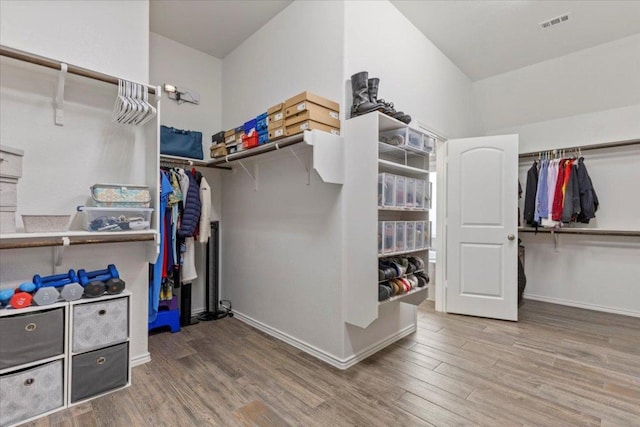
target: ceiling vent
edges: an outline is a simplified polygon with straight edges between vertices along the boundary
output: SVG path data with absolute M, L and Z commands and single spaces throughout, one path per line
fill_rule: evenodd
M 567 22 L 569 19 L 569 13 L 565 13 L 567 14 L 564 14 L 546 21 L 539 23 L 540 28 L 543 29 L 547 29 L 553 26 L 563 23 Z

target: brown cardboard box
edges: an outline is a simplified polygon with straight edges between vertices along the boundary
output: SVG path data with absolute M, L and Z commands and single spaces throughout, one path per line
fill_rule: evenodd
M 327 125 L 310 120 L 305 121 L 296 123 L 292 125 L 286 127 L 286 136 L 289 136 L 301 133 L 305 130 L 319 130 L 330 133 L 336 135 L 340 135 L 340 130 Z
M 235 134 L 232 133 L 232 134 L 228 136 L 227 137 L 225 133 L 225 142 L 228 146 L 228 144 L 232 144 L 236 142 L 236 138 Z
M 267 110 L 268 118 L 267 117 L 267 122 L 268 124 L 272 122 L 278 121 L 284 119 L 284 104 L 282 103 L 276 104 L 278 105 L 273 106 Z
M 340 128 L 339 113 L 322 106 L 316 104 L 309 101 L 303 101 L 290 107 L 285 110 L 286 126 L 302 121 L 310 120 L 328 125 L 335 128 Z
M 281 120 L 269 122 L 268 125 L 268 130 L 272 130 L 277 128 L 284 127 L 285 125 L 285 121 L 281 119 Z
M 286 136 L 286 129 L 283 124 L 282 126 L 277 128 L 269 129 L 268 135 L 269 137 L 269 141 L 277 140 Z
M 235 129 L 236 128 L 225 131 L 224 135 L 225 137 L 226 138 L 230 136 L 235 134 Z
M 325 107 L 333 111 L 339 112 L 340 108 L 339 104 L 335 102 L 306 91 L 288 99 L 284 103 L 284 110 L 299 103 L 306 100 L 318 105 Z

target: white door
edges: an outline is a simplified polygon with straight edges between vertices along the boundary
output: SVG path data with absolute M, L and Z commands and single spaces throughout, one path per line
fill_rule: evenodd
M 445 279 L 446 286 L 445 305 L 447 312 L 517 321 L 517 273 L 518 135 L 507 135 L 453 140 L 447 140 L 446 244 Z

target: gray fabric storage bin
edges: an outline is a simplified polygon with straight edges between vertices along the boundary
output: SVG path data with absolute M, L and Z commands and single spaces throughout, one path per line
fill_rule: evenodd
M 54 309 L 10 316 L 0 317 L 0 370 L 30 362 L 62 354 L 64 353 L 64 311 L 63 307 Z
M 63 360 L 59 360 L 42 365 L 0 376 L 0 426 L 4 426 L 18 422 L 55 409 L 63 406 Z
M 106 346 L 125 341 L 128 337 L 128 297 L 123 297 L 110 300 L 79 304 L 73 305 L 73 325 L 72 348 L 72 352 L 81 352 Z
M 74 356 L 72 360 L 72 368 L 71 403 L 94 396 L 126 385 L 128 381 L 128 342 L 109 347 Z

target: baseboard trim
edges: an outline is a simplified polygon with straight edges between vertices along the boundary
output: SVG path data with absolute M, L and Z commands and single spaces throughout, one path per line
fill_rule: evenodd
M 261 331 L 305 352 L 330 365 L 342 370 L 347 369 L 398 340 L 412 333 L 416 330 L 416 324 L 411 325 L 374 344 L 347 358 L 343 359 L 336 356 L 278 330 L 272 327 L 234 310 L 234 316 L 239 320 Z
M 145 364 L 151 361 L 151 357 L 149 352 L 147 352 L 147 353 L 133 357 L 131 359 L 130 364 L 131 362 L 131 367 L 133 367 Z
M 526 299 L 557 304 L 579 308 L 628 316 L 635 317 L 640 317 L 640 311 L 615 308 L 593 304 L 579 302 L 557 298 L 535 295 L 524 293 L 523 296 Z

